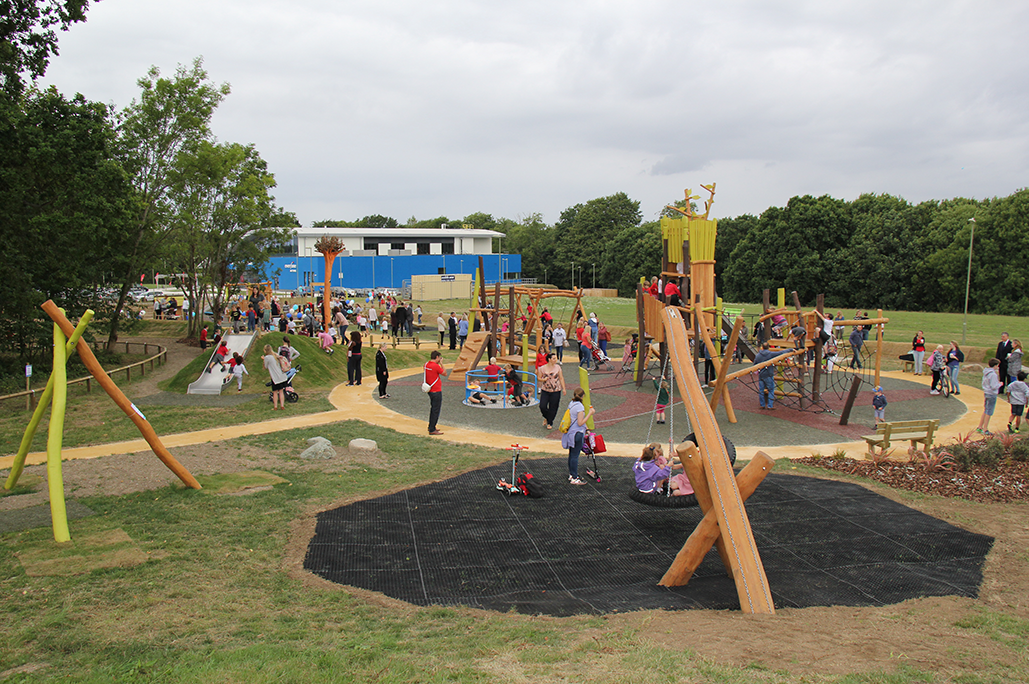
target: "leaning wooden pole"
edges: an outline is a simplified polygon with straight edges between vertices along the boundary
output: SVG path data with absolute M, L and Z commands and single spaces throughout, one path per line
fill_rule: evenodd
M 677 386 L 696 435 L 704 466 L 706 483 L 711 494 L 719 531 L 725 545 L 742 610 L 747 613 L 775 613 L 772 596 L 741 495 L 720 430 L 693 369 L 686 326 L 679 312 L 675 308 L 665 307 L 661 316 Z
M 155 430 L 105 372 L 86 342 L 80 339 L 77 344 L 77 351 L 84 364 L 101 386 L 137 427 L 144 438 L 161 461 L 187 486 L 198 490 L 202 486 L 172 455 L 163 444 Z M 65 335 L 71 336 L 75 328 L 51 299 L 42 305 L 43 310 L 59 325 Z

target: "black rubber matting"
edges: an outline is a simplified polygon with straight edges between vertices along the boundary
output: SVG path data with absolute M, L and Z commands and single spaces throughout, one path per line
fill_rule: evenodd
M 416 605 L 463 605 L 492 610 L 559 616 L 653 609 L 740 609 L 735 587 L 713 548 L 686 587 L 666 588 L 656 585 L 701 517 L 699 509 L 661 509 L 636 503 L 627 496 L 632 484 L 631 459 L 606 458 L 599 463 L 603 482 L 577 486 L 567 484 L 566 458 L 521 461 L 518 472 L 529 470 L 548 486 L 545 499 L 508 496 L 493 487 L 500 477 L 511 478 L 510 465 L 490 467 L 440 482 L 322 512 L 305 558 L 304 568 L 330 581 L 376 591 Z M 746 505 L 776 607 L 887 605 L 915 597 L 949 595 L 977 597 L 983 564 L 994 538 L 960 529 L 850 483 L 772 473 Z

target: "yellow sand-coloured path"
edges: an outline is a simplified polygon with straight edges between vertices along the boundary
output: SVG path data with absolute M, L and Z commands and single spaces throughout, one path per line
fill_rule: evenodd
M 160 436 L 167 448 L 188 446 L 252 435 L 266 434 L 298 428 L 323 425 L 353 419 L 411 434 L 426 434 L 428 405 L 424 417 L 412 417 L 395 412 L 375 400 L 370 386 L 347 386 L 343 384 L 334 388 L 328 397 L 335 410 L 311 414 L 289 415 L 288 409 L 280 419 Z M 516 442 L 538 453 L 565 454 L 558 440 L 513 436 L 448 426 L 444 422 L 439 426 L 445 435 L 435 438 L 456 443 L 502 448 Z M 750 446 L 737 448 L 738 458 L 748 460 L 759 449 L 775 459 L 805 457 L 817 452 L 827 455 L 840 448 L 855 458 L 867 452 L 864 441 L 825 444 L 770 447 Z M 940 428 L 936 442 L 940 443 L 976 429 L 983 406 L 983 393 L 979 388 L 963 384 L 961 395 L 954 397 L 965 404 L 966 411 L 956 422 Z M 97 458 L 104 456 L 149 451 L 149 445 L 142 439 L 65 449 L 61 453 L 64 460 Z M 640 444 L 607 442 L 607 455 L 638 457 Z M 38 465 L 46 462 L 46 452 L 33 452 L 28 455 L 27 465 Z M 421 372 L 420 367 L 393 372 L 390 379 L 410 376 Z M 914 376 L 897 372 L 883 372 L 882 376 L 918 382 Z M 14 461 L 12 456 L 0 457 L 0 469 L 9 469 Z M 1006 416 L 995 414 L 994 421 L 1003 421 Z M 928 387 L 928 376 L 921 381 Z

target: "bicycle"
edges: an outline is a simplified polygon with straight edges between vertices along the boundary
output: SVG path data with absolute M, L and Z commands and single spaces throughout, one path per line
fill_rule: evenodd
M 947 399 L 953 390 L 954 392 L 954 387 L 952 379 L 950 378 L 949 369 L 945 367 L 941 372 L 941 377 L 939 385 L 939 390 L 942 396 Z

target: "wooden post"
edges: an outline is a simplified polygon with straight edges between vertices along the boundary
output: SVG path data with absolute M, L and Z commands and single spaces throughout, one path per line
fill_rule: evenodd
M 876 323 L 877 335 L 876 364 L 875 365 L 875 386 L 880 386 L 881 363 L 883 347 L 883 336 L 884 324 Z M 877 319 L 883 319 L 883 313 L 882 309 L 877 309 Z
M 839 423 L 841 425 L 847 425 L 849 421 L 849 416 L 854 404 L 861 384 L 861 380 L 859 376 L 855 374 L 852 381 L 851 387 L 848 393 Z
M 763 306 L 762 315 L 766 314 L 771 310 L 770 295 L 770 290 L 764 288 L 762 298 Z M 762 344 L 770 339 L 771 318 L 763 324 L 761 337 L 758 341 Z
M 823 345 L 820 335 L 822 329 L 823 323 L 822 319 L 816 316 L 816 328 L 819 332 L 814 339 L 815 347 L 814 366 L 812 374 L 812 391 L 811 396 L 813 402 L 817 403 L 820 399 L 821 361 L 822 361 Z M 818 294 L 816 301 L 816 310 L 824 315 L 824 294 Z
M 637 354 L 634 366 L 634 379 L 637 388 L 642 387 L 645 364 L 649 349 L 645 342 L 645 296 L 643 284 L 637 284 L 637 321 L 638 327 Z
M 508 296 L 509 300 L 508 309 L 509 324 L 508 335 L 508 354 L 514 355 L 515 351 L 515 335 L 516 331 L 515 324 L 515 303 L 514 286 L 509 286 Z
M 710 507 L 711 499 L 708 491 L 708 507 L 702 509 L 704 516 L 675 558 L 668 570 L 659 582 L 659 586 L 685 586 L 712 546 L 721 539 L 716 514 Z M 742 498 L 746 502 L 774 466 L 774 460 L 759 450 L 750 462 L 735 478 Z M 701 475 L 695 480 L 691 470 L 686 470 L 691 483 L 704 481 L 703 468 L 698 457 L 684 457 L 679 453 L 683 464 L 689 468 L 691 462 L 697 462 Z M 731 575 L 731 564 L 726 564 L 726 569 Z M 686 443 L 687 447 L 693 445 Z

